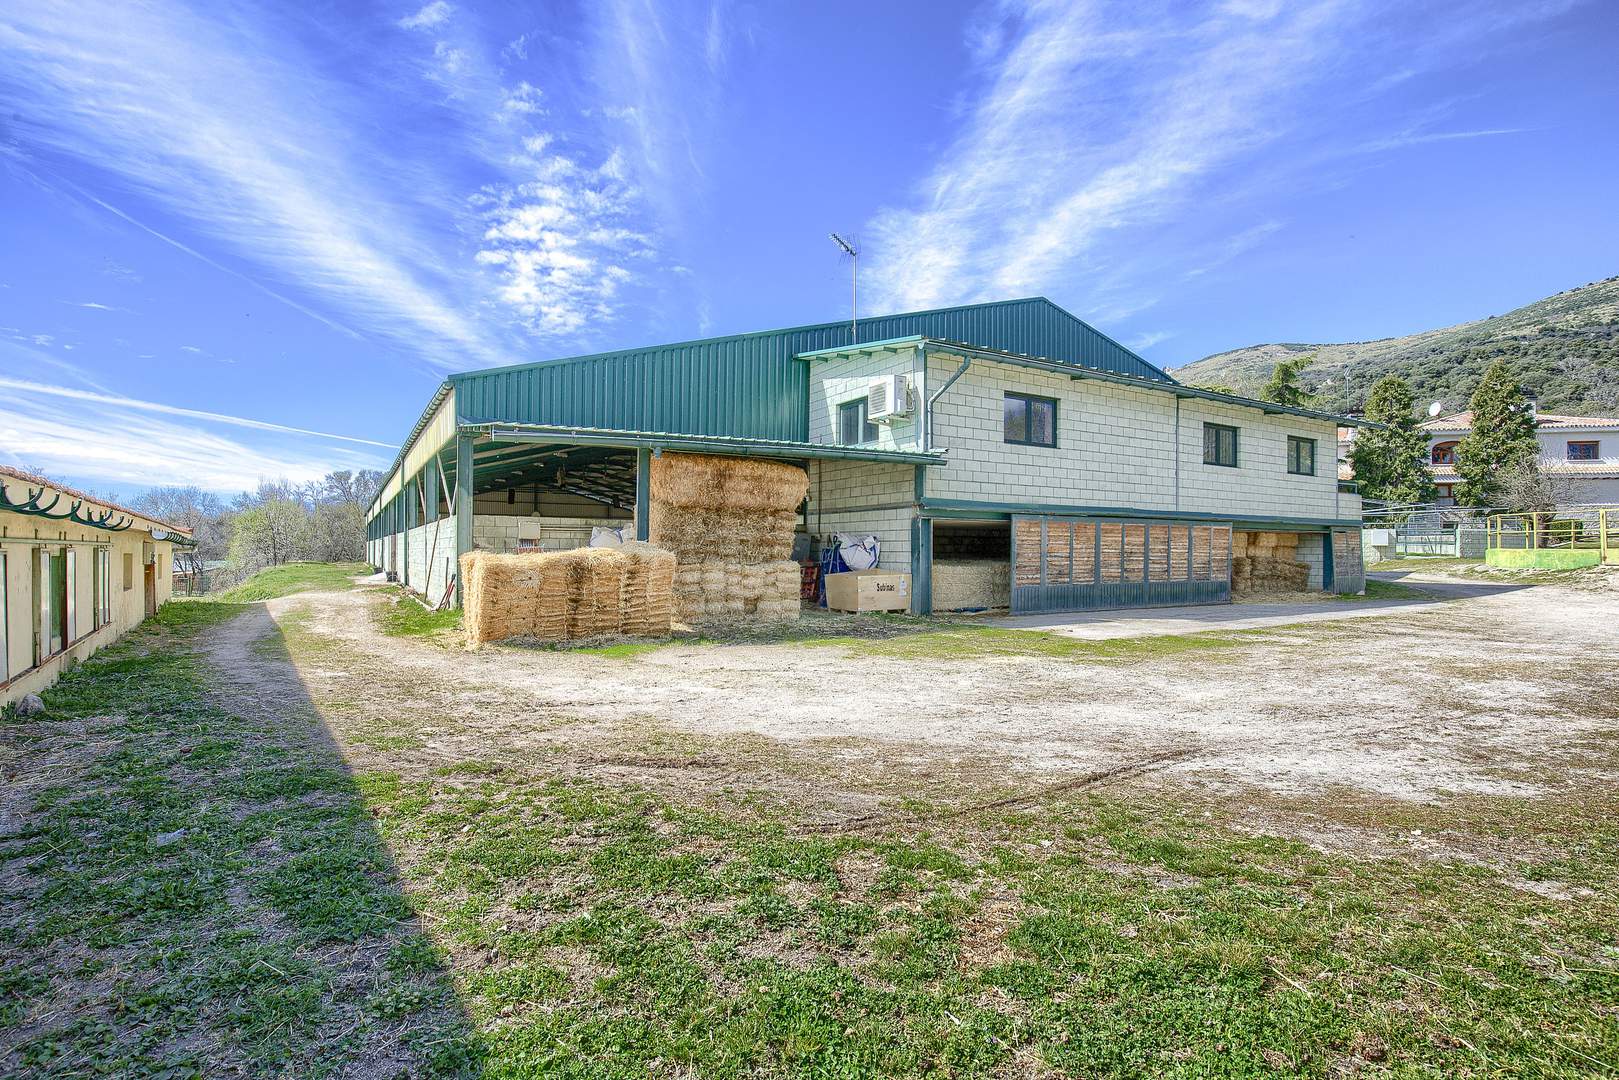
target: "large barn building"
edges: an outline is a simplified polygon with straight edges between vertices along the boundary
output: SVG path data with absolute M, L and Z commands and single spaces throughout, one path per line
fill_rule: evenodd
M 1043 297 L 861 319 L 855 341 L 849 322 L 829 323 L 458 373 L 442 384 L 411 432 L 369 513 L 368 558 L 434 601 L 454 593 L 458 555 L 471 550 L 555 549 L 583 545 L 595 525 L 631 523 L 646 538 L 651 456 L 678 451 L 786 460 L 805 468 L 810 482 L 798 528 L 815 542 L 839 533 L 877 535 L 881 566 L 913 574 L 913 612 L 934 610 L 933 571 L 968 561 L 1003 563 L 1011 611 L 1027 612 L 1229 600 L 1232 549 L 1280 538 L 1309 569 L 1310 588 L 1361 591 L 1360 498 L 1335 475 L 1336 427 L 1346 418 L 1188 387 Z

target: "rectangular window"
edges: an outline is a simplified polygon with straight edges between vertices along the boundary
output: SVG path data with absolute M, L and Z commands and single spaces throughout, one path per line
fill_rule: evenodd
M 1238 428 L 1230 426 L 1210 423 L 1205 423 L 1203 427 L 1204 435 L 1204 463 L 1229 467 L 1238 467 Z
M 95 629 L 99 629 L 111 622 L 110 607 L 110 551 L 105 548 L 97 548 L 94 552 L 93 570 L 94 618 Z
M 1053 399 L 1009 392 L 1004 395 L 1003 410 L 1004 442 L 1011 444 L 1048 447 L 1056 447 L 1057 400 Z
M 1315 475 L 1315 459 L 1316 441 L 1307 438 L 1288 436 L 1288 472 L 1297 475 Z
M 1592 461 L 1599 460 L 1599 441 L 1568 441 L 1567 446 L 1567 460 L 1574 461 Z
M 875 442 L 878 438 L 877 426 L 868 420 L 868 401 L 863 397 L 841 404 L 838 408 L 838 442 L 842 445 L 858 445 Z
M 124 591 L 130 591 L 133 587 L 134 581 L 133 556 L 133 552 L 125 552 L 122 557 L 123 571 L 123 587 Z
M 77 548 L 69 547 L 64 550 L 63 590 L 62 597 L 64 608 L 64 616 L 62 622 L 63 645 L 64 649 L 77 638 L 79 630 L 77 604 L 78 567 Z

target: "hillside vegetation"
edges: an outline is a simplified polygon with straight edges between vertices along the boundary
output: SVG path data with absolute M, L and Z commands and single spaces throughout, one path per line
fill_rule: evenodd
M 1318 354 L 1303 376 L 1307 386 L 1318 393 L 1318 406 L 1335 411 L 1360 410 L 1372 386 L 1383 375 L 1394 373 L 1409 379 L 1418 402 L 1442 401 L 1447 412 L 1463 410 L 1487 365 L 1504 358 L 1543 411 L 1581 415 L 1613 415 L 1619 411 L 1619 276 L 1553 295 L 1510 312 L 1459 325 L 1396 338 L 1341 344 L 1278 343 L 1252 346 L 1206 357 L 1171 372 L 1179 381 L 1195 385 L 1225 385 L 1245 395 L 1256 395 L 1280 360 L 1304 353 Z
M 345 590 L 353 587 L 353 577 L 371 572 L 365 563 L 340 563 L 296 562 L 265 569 L 213 599 L 226 603 L 244 603 L 272 599 L 307 591 Z

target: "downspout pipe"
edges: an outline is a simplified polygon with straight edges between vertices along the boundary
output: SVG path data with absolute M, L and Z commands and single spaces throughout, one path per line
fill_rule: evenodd
M 963 356 L 960 366 L 935 392 L 927 396 L 923 428 L 923 451 L 932 450 L 933 442 L 933 418 L 935 405 L 956 381 L 966 373 L 972 362 L 972 356 Z

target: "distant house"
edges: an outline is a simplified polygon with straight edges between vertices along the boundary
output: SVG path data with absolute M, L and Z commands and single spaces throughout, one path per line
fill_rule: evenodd
M 0 705 L 44 689 L 68 667 L 100 649 L 156 611 L 171 596 L 171 567 L 175 547 L 191 544 L 188 531 L 127 508 L 9 467 L 0 466 Z
M 1569 505 L 1619 503 L 1619 419 L 1537 413 L 1537 431 L 1543 470 L 1566 485 L 1568 493 L 1564 501 Z M 1473 429 L 1472 412 L 1466 411 L 1433 418 L 1419 425 L 1429 439 L 1428 466 L 1438 490 L 1438 506 L 1455 506 L 1455 489 L 1460 480 L 1455 467 L 1458 443 Z

